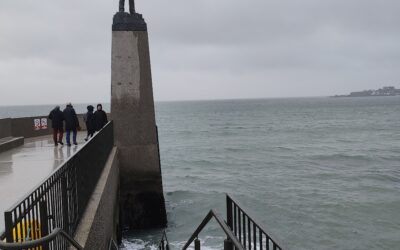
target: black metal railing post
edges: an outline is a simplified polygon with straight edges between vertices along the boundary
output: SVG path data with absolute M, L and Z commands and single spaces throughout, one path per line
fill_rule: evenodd
M 41 237 L 44 237 L 48 235 L 49 234 L 48 219 L 47 205 L 46 202 L 42 201 L 39 202 L 40 218 L 40 223 Z M 49 248 L 49 244 L 47 243 L 45 243 L 42 247 L 43 250 L 48 250 Z
M 226 200 L 227 216 L 227 224 L 232 232 L 233 230 L 233 220 L 232 215 L 233 217 L 232 209 L 233 209 L 231 200 L 230 200 L 229 196 L 226 196 Z M 224 242 L 224 250 L 233 250 L 233 246 L 232 242 L 228 237 Z
M 199 239 L 198 238 L 194 241 L 195 245 L 195 250 L 201 250 L 201 243 Z
M 225 239 L 224 242 L 224 250 L 233 250 L 233 245 L 231 240 L 229 239 Z
M 230 196 L 226 196 L 226 200 L 227 214 L 227 225 L 231 228 L 229 229 L 233 230 L 233 226 L 232 211 L 232 202 L 229 197 Z
M 64 175 L 61 179 L 61 186 L 62 204 L 62 208 L 63 224 L 62 226 L 63 230 L 69 234 L 72 232 L 69 232 L 69 225 L 68 206 L 68 196 L 67 191 L 68 193 L 67 186 L 67 180 L 65 176 Z
M 7 211 L 7 212 L 4 213 L 5 223 L 5 224 L 6 242 L 10 243 L 14 241 L 13 236 L 13 227 L 12 216 L 12 212 Z

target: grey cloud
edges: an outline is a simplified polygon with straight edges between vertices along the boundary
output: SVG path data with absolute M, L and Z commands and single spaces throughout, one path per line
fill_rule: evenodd
M 384 84 L 399 84 L 400 51 L 399 47 L 400 35 L 398 31 L 400 2 L 392 0 L 356 0 L 352 1 L 336 0 L 276 0 L 272 1 L 258 0 L 247 1 L 231 0 L 160 0 L 144 1 L 137 0 L 137 10 L 142 13 L 148 22 L 154 86 L 156 100 L 270 97 L 287 96 L 310 96 L 331 95 L 360 89 L 377 88 Z M 25 1 L 1 0 L 0 8 L 0 104 L 45 103 L 55 103 L 70 100 L 75 102 L 108 101 L 110 88 L 111 22 L 117 7 L 117 0 Z

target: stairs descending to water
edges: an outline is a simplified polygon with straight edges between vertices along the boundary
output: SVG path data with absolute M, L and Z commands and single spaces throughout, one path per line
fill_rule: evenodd
M 210 210 L 209 212 L 189 239 L 183 248 L 185 250 L 189 248 L 194 242 L 194 250 L 201 250 L 201 243 L 198 236 L 208 223 L 214 218 L 226 235 L 223 245 L 224 245 L 224 250 L 234 250 L 232 249 L 241 250 L 271 250 L 269 249 L 278 250 L 289 249 L 282 246 L 282 243 L 278 242 L 276 237 L 270 234 L 245 211 L 243 206 L 229 195 L 227 193 L 226 198 L 227 214 L 227 218 L 225 221 L 221 214 L 214 209 Z M 158 248 L 161 250 L 169 250 L 170 248 L 166 233 L 164 231 Z

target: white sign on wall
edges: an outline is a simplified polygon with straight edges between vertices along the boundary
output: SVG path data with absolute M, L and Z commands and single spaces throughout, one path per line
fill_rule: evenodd
M 45 130 L 49 127 L 48 126 L 47 118 L 36 118 L 38 119 L 34 119 L 34 130 Z
M 44 130 L 48 128 L 47 123 L 47 118 L 42 118 L 41 121 L 41 129 Z
M 40 130 L 41 128 L 41 120 L 39 119 L 34 119 L 34 130 Z

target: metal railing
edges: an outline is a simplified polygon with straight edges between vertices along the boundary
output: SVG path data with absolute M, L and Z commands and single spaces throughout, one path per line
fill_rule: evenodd
M 55 228 L 52 233 L 37 240 L 33 240 L 20 243 L 4 243 L 0 241 L 0 249 L 5 250 L 12 250 L 29 249 L 33 249 L 37 250 L 45 248 L 49 243 L 57 239 L 57 237 L 61 237 L 71 244 L 74 247 L 79 250 L 83 250 L 83 247 L 78 244 L 73 238 L 69 236 L 66 232 L 59 228 Z
M 1 234 L 0 241 L 6 240 L 9 243 L 20 243 L 38 240 L 52 233 L 59 228 L 68 235 L 74 235 L 76 228 L 92 194 L 103 170 L 106 162 L 114 144 L 113 129 L 113 123 L 109 122 L 106 126 L 70 158 L 24 198 L 17 203 L 4 213 L 5 223 L 5 232 Z M 68 249 L 70 242 L 65 237 L 56 237 L 42 249 Z
M 113 240 L 115 239 L 110 239 L 109 246 L 109 250 L 118 250 L 119 249 L 117 243 Z
M 166 233 L 166 232 L 164 229 L 161 240 L 160 241 L 159 248 L 158 246 L 159 250 L 168 250 L 170 249 L 168 239 Z
M 282 245 L 277 243 L 276 238 L 272 239 L 271 234 L 266 233 L 265 229 L 254 221 L 244 210 L 243 207 L 230 196 L 226 194 L 227 216 L 227 222 L 223 218 L 216 210 L 212 209 L 203 220 L 196 230 L 189 239 L 183 248 L 183 250 L 187 250 L 194 241 L 194 250 L 201 250 L 201 244 L 199 239 L 199 235 L 212 218 L 215 218 L 219 225 L 225 233 L 227 238 L 224 242 L 224 250 L 250 250 L 254 249 L 267 250 L 271 249 L 276 250 L 288 249 L 282 247 Z
M 253 218 L 248 215 L 240 204 L 230 196 L 226 194 L 227 214 L 227 224 L 232 230 L 234 234 L 239 240 L 245 249 L 250 249 L 271 250 L 269 249 L 278 250 L 286 249 L 288 248 L 283 248 L 281 243 L 278 243 L 277 238 L 272 236 L 270 233 L 267 233 L 263 226 L 257 223 Z
M 212 209 L 203 220 L 196 230 L 189 239 L 183 248 L 183 250 L 186 250 L 194 241 L 195 245 L 195 250 L 199 250 L 200 248 L 200 244 L 199 235 L 201 231 L 202 231 L 212 218 L 215 218 L 218 223 L 227 236 L 227 240 L 225 242 L 224 246 L 232 243 L 235 247 L 236 249 L 240 250 L 244 250 L 243 246 L 242 245 L 233 233 L 232 231 L 226 223 L 223 218 L 216 210 Z M 232 249 L 230 246 L 228 249 Z

